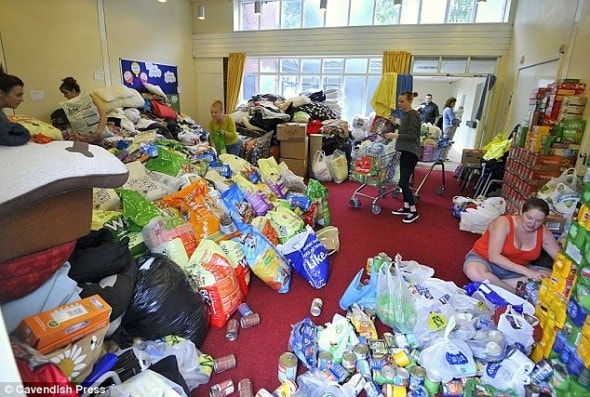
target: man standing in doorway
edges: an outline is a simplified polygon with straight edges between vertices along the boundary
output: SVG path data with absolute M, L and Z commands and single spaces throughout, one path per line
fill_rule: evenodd
M 432 94 L 427 94 L 424 101 L 420 104 L 416 110 L 419 112 L 422 123 L 430 123 L 435 126 L 440 116 L 439 109 L 437 105 L 432 101 Z

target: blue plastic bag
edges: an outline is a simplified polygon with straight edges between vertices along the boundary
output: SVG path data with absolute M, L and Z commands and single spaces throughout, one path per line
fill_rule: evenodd
M 318 345 L 317 341 L 318 327 L 308 316 L 305 319 L 293 325 L 289 341 L 289 345 L 292 349 L 292 350 L 305 366 L 309 369 L 317 367 L 317 363 Z
M 326 249 L 315 234 L 312 228 L 308 225 L 302 232 L 296 234 L 281 247 L 281 251 L 291 264 L 295 270 L 305 278 L 314 288 L 319 289 L 323 287 L 327 282 L 330 269 L 330 264 Z
M 377 293 L 377 272 L 375 271 L 371 272 L 369 283 L 363 284 L 362 279 L 364 268 L 361 268 L 359 272 L 355 276 L 343 294 L 339 302 L 339 305 L 341 309 L 346 311 L 354 303 L 355 303 L 362 307 L 366 308 L 375 309 L 376 307 Z

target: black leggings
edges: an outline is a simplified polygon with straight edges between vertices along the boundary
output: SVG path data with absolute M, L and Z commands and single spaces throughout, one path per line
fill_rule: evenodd
M 399 160 L 400 166 L 400 174 L 399 187 L 401 188 L 403 197 L 405 203 L 409 203 L 410 207 L 416 204 L 415 197 L 412 191 L 412 188 L 410 182 L 413 173 L 418 161 L 418 157 L 414 154 L 410 152 L 401 151 Z

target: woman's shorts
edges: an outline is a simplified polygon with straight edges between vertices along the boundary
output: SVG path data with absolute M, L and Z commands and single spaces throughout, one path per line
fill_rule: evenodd
M 465 260 L 463 267 L 463 271 L 465 272 L 467 263 L 476 262 L 480 263 L 484 265 L 495 275 L 500 279 L 509 279 L 514 278 L 523 277 L 524 275 L 514 272 L 505 269 L 485 259 L 476 253 L 470 250 L 466 255 Z M 535 268 L 538 266 L 532 265 L 528 265 L 527 267 Z

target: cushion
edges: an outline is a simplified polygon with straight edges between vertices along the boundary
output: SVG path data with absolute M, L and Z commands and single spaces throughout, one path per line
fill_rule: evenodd
M 54 140 L 63 140 L 62 132 L 58 129 L 51 125 L 35 118 L 23 115 L 12 115 L 7 118 L 13 122 L 22 125 L 29 131 L 32 136 L 34 135 L 41 134 Z
M 122 162 L 103 148 L 82 142 L 60 141 L 53 141 L 43 145 L 30 142 L 22 146 L 0 147 L 0 198 L 0 233 L 3 237 L 0 241 L 0 262 L 52 247 L 88 234 L 92 217 L 92 187 L 119 187 L 127 180 L 128 170 Z
M 127 180 L 128 171 L 124 164 L 110 153 L 101 147 L 80 142 L 60 141 L 55 141 L 42 145 L 29 142 L 25 145 L 13 147 L 0 147 L 0 186 L 0 216 L 10 213 L 36 203 L 46 198 L 62 193 L 85 187 L 119 187 Z
M 75 245 L 75 241 L 71 241 L 57 246 L 0 263 L 0 303 L 5 303 L 22 297 L 30 293 L 38 288 L 44 283 L 67 261 L 74 249 Z

